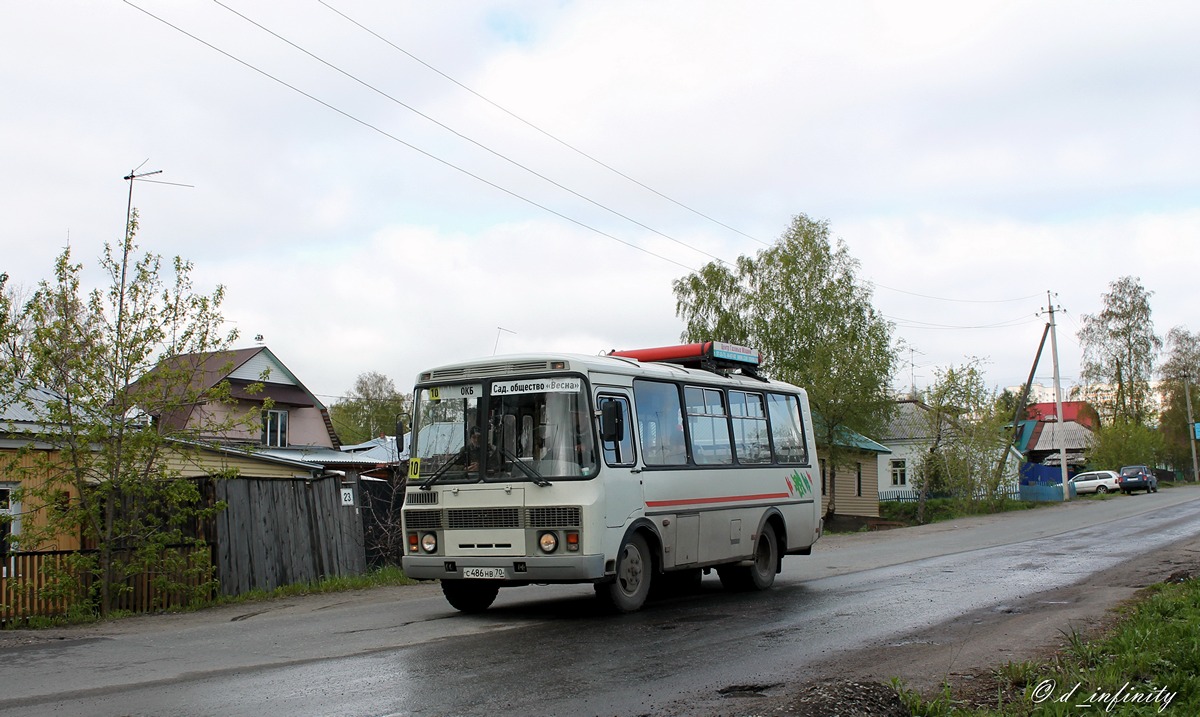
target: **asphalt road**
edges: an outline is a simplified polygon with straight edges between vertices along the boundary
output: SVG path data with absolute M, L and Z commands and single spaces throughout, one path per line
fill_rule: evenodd
M 756 594 L 725 594 L 714 575 L 706 579 L 699 594 L 655 602 L 632 616 L 610 616 L 598 612 L 589 586 L 530 587 L 503 591 L 494 608 L 481 616 L 462 615 L 449 608 L 434 585 L 392 588 L 224 607 L 186 615 L 153 616 L 73 629 L 9 633 L 0 636 L 0 715 L 209 715 L 266 717 L 304 715 L 649 715 L 712 699 L 722 689 L 789 681 L 836 655 L 902 637 L 926 627 L 1077 582 L 1120 561 L 1136 560 L 1157 546 L 1200 536 L 1200 488 L 1188 487 L 914 528 L 863 534 L 825 536 L 812 556 L 787 558 L 774 590 Z

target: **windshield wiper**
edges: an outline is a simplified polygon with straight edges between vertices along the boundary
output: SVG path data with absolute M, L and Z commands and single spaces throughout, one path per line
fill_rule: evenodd
M 453 466 L 461 462 L 465 462 L 468 457 L 465 453 L 450 461 L 445 464 L 419 485 L 419 490 L 430 490 L 432 485 Z
M 501 455 L 523 472 L 534 484 L 540 487 L 550 486 L 552 484 L 535 469 L 522 461 L 516 456 L 502 447 L 498 449 Z

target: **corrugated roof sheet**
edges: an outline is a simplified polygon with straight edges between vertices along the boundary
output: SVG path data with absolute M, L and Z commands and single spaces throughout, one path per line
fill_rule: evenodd
M 934 438 L 932 427 L 932 408 L 920 401 L 909 399 L 897 402 L 896 409 L 891 419 L 878 437 L 881 442 L 912 441 L 929 440 Z M 949 419 L 943 419 L 950 423 Z
M 1063 449 L 1070 450 L 1078 450 L 1086 448 L 1091 445 L 1094 440 L 1094 433 L 1080 424 L 1072 421 L 1060 422 L 1041 422 L 1041 432 L 1036 434 L 1029 446 L 1029 450 L 1046 451 L 1051 451 Z
M 46 407 L 47 403 L 57 397 L 52 392 L 36 388 L 25 388 L 18 396 L 8 395 L 0 396 L 0 421 L 7 423 L 39 423 L 45 421 L 48 414 Z

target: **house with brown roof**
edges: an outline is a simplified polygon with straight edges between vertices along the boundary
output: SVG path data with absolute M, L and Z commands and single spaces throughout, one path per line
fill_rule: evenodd
M 200 442 L 259 447 L 266 449 L 287 449 L 293 447 L 340 449 L 340 444 L 327 409 L 281 361 L 265 346 L 226 351 L 183 355 L 155 368 L 135 384 L 136 391 L 156 391 L 156 379 L 172 373 L 185 373 L 193 383 L 192 388 L 210 389 L 227 380 L 232 402 L 186 404 L 156 419 L 169 423 L 173 429 L 182 430 L 190 426 L 227 425 L 230 418 L 252 418 L 219 435 L 209 435 L 198 429 L 193 438 Z M 162 390 L 171 390 L 172 382 L 165 379 Z

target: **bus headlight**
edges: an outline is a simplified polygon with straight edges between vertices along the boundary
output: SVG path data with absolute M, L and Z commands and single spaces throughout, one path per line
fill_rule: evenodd
M 542 551 L 546 553 L 554 553 L 558 546 L 558 539 L 555 533 L 551 532 L 542 532 L 539 537 L 539 545 Z
M 422 548 L 427 553 L 434 553 L 437 549 L 437 535 L 431 532 L 423 535 L 421 539 Z

